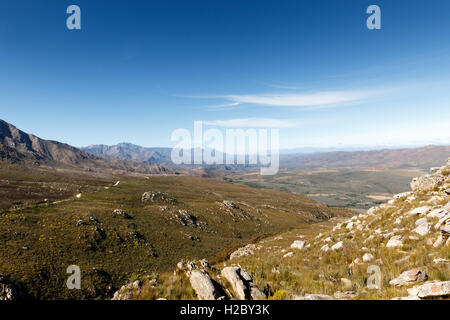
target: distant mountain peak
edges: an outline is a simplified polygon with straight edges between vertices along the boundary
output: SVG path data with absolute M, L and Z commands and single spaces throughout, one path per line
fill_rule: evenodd
M 84 151 L 92 154 L 96 156 L 107 158 L 122 159 L 127 159 L 149 163 L 154 164 L 167 164 L 171 163 L 171 148 L 148 148 L 136 145 L 132 143 L 126 142 L 122 142 L 115 145 L 110 146 L 106 145 L 93 145 L 86 147 L 80 149 Z

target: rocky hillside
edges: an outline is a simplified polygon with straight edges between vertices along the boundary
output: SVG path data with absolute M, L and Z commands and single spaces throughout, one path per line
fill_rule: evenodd
M 351 216 L 351 212 L 341 209 L 330 208 L 303 196 L 253 188 L 232 184 L 221 179 L 206 178 L 184 175 L 152 175 L 144 177 L 122 176 L 118 182 L 107 177 L 85 180 L 83 176 L 73 176 L 57 171 L 55 175 L 58 180 L 53 183 L 39 183 L 47 177 L 36 173 L 36 169 L 26 173 L 37 183 L 30 191 L 30 183 L 22 184 L 19 180 L 21 172 L 17 170 L 8 176 L 0 169 L 0 200 L 14 184 L 19 188 L 13 201 L 29 202 L 30 196 L 36 197 L 34 202 L 0 211 L 0 299 L 15 292 L 25 292 L 33 299 L 110 299 L 116 290 L 132 280 L 170 273 L 180 260 L 205 258 L 212 262 L 223 261 L 233 250 L 264 237 L 288 231 L 292 228 L 329 219 L 338 216 Z M 83 275 L 80 290 L 68 290 L 65 285 L 67 279 L 66 270 L 69 265 L 79 265 Z M 73 195 L 61 200 L 55 199 L 66 182 L 78 188 L 72 189 Z M 40 189 L 48 189 L 48 194 L 35 194 Z M 16 283 L 23 285 L 22 291 Z
M 165 167 L 137 161 L 120 159 L 103 159 L 89 153 L 80 150 L 67 144 L 55 141 L 42 139 L 36 136 L 24 132 L 12 125 L 0 119 L 0 162 L 11 164 L 40 165 L 45 165 L 55 167 L 67 166 L 79 169 L 87 169 L 90 171 L 97 169 L 102 170 L 117 170 L 123 172 L 135 172 L 147 174 L 174 173 L 174 171 Z
M 413 179 L 410 191 L 396 195 L 388 202 L 349 219 L 337 219 L 288 232 L 242 248 L 231 254 L 228 260 L 209 266 L 208 261 L 180 261 L 173 274 L 163 274 L 148 278 L 139 279 L 116 292 L 113 299 L 196 299 L 294 299 L 305 300 L 328 299 L 449 299 L 450 292 L 450 158 L 444 167 L 432 168 L 430 174 Z
M 76 165 L 85 162 L 94 162 L 97 158 L 90 154 L 81 151 L 69 145 L 54 141 L 41 139 L 31 134 L 28 134 L 18 129 L 14 126 L 0 119 L 0 159 L 6 162 L 13 163 L 21 161 L 25 161 L 57 163 Z

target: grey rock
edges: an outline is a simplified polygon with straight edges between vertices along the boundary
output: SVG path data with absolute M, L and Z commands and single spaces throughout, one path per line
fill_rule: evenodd
M 414 286 L 414 287 L 407 290 L 410 296 L 417 296 L 420 298 L 432 298 L 445 297 L 450 296 L 450 281 L 431 281 L 424 284 L 418 286 Z
M 226 267 L 221 271 L 221 275 L 231 284 L 233 291 L 238 299 L 242 300 L 246 300 L 251 298 L 253 300 L 262 300 L 266 299 L 266 295 L 261 291 L 257 287 L 253 282 L 253 280 L 249 274 L 245 270 L 238 267 Z
M 197 270 L 192 271 L 189 279 L 192 287 L 196 293 L 199 300 L 215 300 L 222 299 L 223 295 L 220 289 L 205 270 Z
M 414 283 L 426 281 L 428 278 L 427 274 L 425 272 L 418 268 L 413 268 L 413 269 L 403 272 L 399 277 L 392 279 L 389 283 L 390 285 L 399 286 L 404 286 L 414 284 Z
M 402 237 L 401 235 L 398 235 L 391 237 L 387 244 L 386 243 L 386 247 L 391 248 L 401 247 L 402 245 Z
M 340 292 L 342 291 L 338 291 L 334 293 L 334 297 L 337 299 L 342 300 L 349 300 L 354 299 L 359 295 L 354 291 L 348 291 Z
M 299 249 L 299 250 L 303 249 L 304 245 L 305 245 L 305 241 L 301 240 L 295 240 L 291 245 L 290 247 L 292 248 Z

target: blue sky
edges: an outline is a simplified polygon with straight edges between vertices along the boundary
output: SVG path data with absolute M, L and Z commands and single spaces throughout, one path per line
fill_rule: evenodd
M 193 120 L 202 120 L 215 127 L 279 127 L 281 148 L 354 146 L 448 144 L 450 140 L 450 1 L 381 1 L 348 0 L 344 1 L 282 0 L 149 1 L 49 0 L 0 0 L 0 118 L 41 137 L 80 146 L 92 144 L 114 144 L 125 141 L 145 146 L 172 146 L 171 133 L 178 128 L 193 129 Z M 70 31 L 66 27 L 66 8 L 72 4 L 80 5 L 82 13 L 82 29 Z M 381 7 L 382 30 L 367 30 L 365 9 L 373 3 Z

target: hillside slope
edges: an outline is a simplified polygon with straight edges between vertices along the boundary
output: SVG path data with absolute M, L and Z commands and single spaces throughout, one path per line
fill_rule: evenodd
M 56 163 L 74 165 L 78 165 L 81 163 L 94 163 L 98 158 L 88 153 L 79 150 L 69 145 L 54 141 L 41 139 L 31 134 L 28 134 L 18 129 L 14 126 L 0 119 L 0 160 L 5 162 L 14 163 L 20 160 L 34 162 Z
M 171 294 L 167 287 L 183 287 L 181 298 L 218 299 L 236 298 L 241 299 L 296 299 L 300 300 L 361 299 L 450 299 L 450 158 L 445 166 L 432 169 L 431 174 L 413 179 L 411 183 L 412 191 L 396 195 L 388 202 L 350 219 L 337 218 L 327 222 L 305 226 L 242 248 L 232 254 L 230 260 L 210 266 L 204 261 L 180 262 L 174 276 L 161 276 L 125 286 L 115 294 L 115 299 L 148 299 L 163 298 L 172 299 L 180 297 Z M 194 289 L 195 295 L 189 293 L 190 288 Z
M 97 188 L 83 189 L 79 196 L 65 201 L 46 202 L 33 206 L 0 212 L 0 273 L 22 284 L 26 293 L 35 298 L 44 299 L 79 299 L 110 298 L 118 287 L 131 280 L 169 271 L 179 260 L 205 257 L 211 260 L 221 261 L 236 248 L 261 237 L 286 231 L 294 227 L 328 219 L 334 216 L 349 215 L 349 211 L 333 209 L 302 196 L 282 193 L 269 190 L 258 190 L 229 183 L 222 180 L 191 176 L 153 175 L 146 178 L 123 177 L 120 182 L 112 182 L 104 188 L 105 179 L 98 180 Z M 68 290 L 65 286 L 67 266 L 77 264 L 83 272 L 82 290 Z

